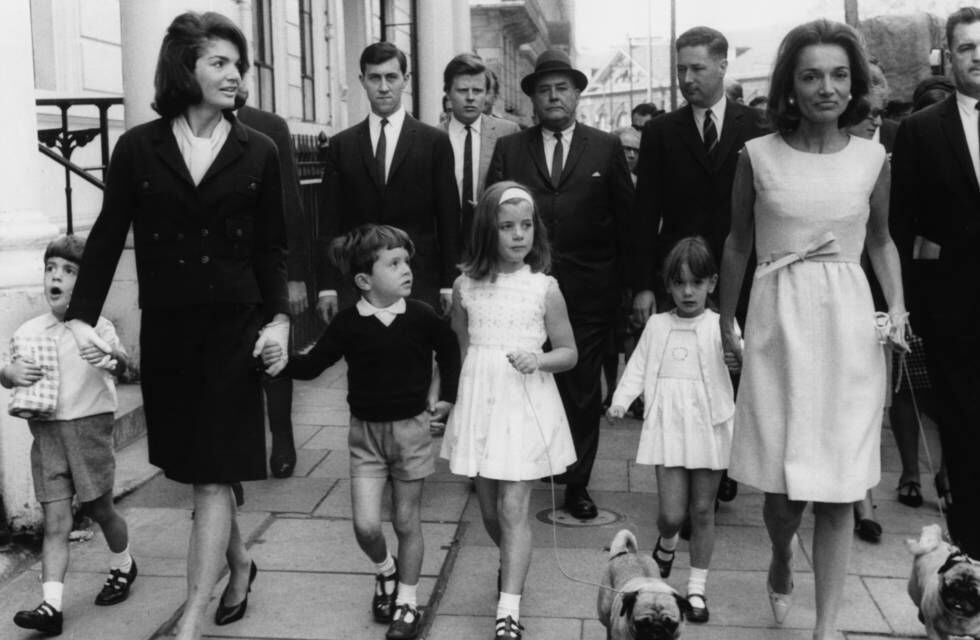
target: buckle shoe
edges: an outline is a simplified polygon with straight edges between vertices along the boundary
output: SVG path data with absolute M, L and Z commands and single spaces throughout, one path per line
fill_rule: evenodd
M 386 640 L 412 640 L 417 637 L 421 626 L 422 615 L 417 608 L 407 604 L 403 604 L 396 606 L 393 614 L 391 623 L 386 633 Z
M 46 602 L 43 602 L 34 609 L 18 611 L 13 618 L 14 623 L 19 627 L 38 631 L 45 635 L 54 636 L 62 634 L 63 616 L 62 612 L 55 610 L 53 606 Z
M 496 619 L 494 640 L 521 640 L 524 627 L 514 620 L 509 614 L 506 618 L 500 618 Z
M 118 569 L 111 570 L 109 575 L 95 600 L 95 604 L 99 606 L 108 606 L 120 603 L 127 599 L 129 594 L 130 589 L 137 576 L 137 565 L 135 559 L 131 559 L 131 567 L 129 571 L 125 573 Z
M 662 537 L 658 536 L 657 542 L 653 551 L 652 556 L 660 571 L 660 576 L 665 579 L 669 577 L 671 573 L 673 563 L 676 556 L 676 549 L 672 551 L 668 551 L 661 546 Z
M 710 615 L 707 604 L 706 598 L 703 594 L 697 593 L 687 595 L 690 605 L 690 609 L 687 613 L 687 621 L 694 623 L 708 623 Z
M 379 623 L 391 623 L 395 610 L 395 602 L 397 594 L 397 587 L 400 577 L 396 566 L 395 572 L 390 576 L 385 576 L 382 574 L 375 574 L 375 588 L 371 606 L 372 614 L 375 621 Z M 394 582 L 395 586 L 390 594 L 385 591 L 385 584 L 389 582 Z

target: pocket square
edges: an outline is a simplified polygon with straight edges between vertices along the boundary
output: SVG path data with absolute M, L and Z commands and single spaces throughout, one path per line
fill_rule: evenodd
M 601 173 L 599 171 L 595 171 L 592 175 L 591 177 L 601 177 Z

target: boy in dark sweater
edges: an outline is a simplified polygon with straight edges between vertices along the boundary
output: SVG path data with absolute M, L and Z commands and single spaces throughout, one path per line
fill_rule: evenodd
M 416 595 L 423 554 L 420 513 L 423 479 L 434 472 L 434 455 L 429 428 L 430 421 L 444 421 L 455 400 L 461 361 L 457 339 L 450 327 L 428 304 L 407 298 L 412 290 L 412 273 L 409 263 L 415 248 L 407 233 L 392 226 L 367 224 L 332 242 L 329 257 L 343 274 L 351 276 L 362 296 L 355 306 L 340 312 L 308 353 L 292 357 L 282 374 L 297 379 L 314 379 L 343 356 L 348 364 L 348 401 L 351 413 L 349 441 L 351 466 L 351 495 L 355 535 L 361 548 L 377 566 L 372 611 L 375 621 L 388 623 L 387 640 L 415 639 L 421 624 Z M 393 523 L 399 542 L 397 563 L 389 552 L 381 528 L 382 499 L 388 476 L 393 482 Z M 430 407 L 427 399 L 432 376 L 433 351 L 441 376 L 440 400 Z M 272 346 L 262 352 L 266 365 L 276 362 L 282 354 Z

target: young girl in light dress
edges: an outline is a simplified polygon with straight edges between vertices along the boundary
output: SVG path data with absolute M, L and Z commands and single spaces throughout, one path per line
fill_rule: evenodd
M 718 313 L 706 308 L 707 297 L 714 291 L 718 278 L 717 266 L 705 241 L 698 236 L 680 240 L 667 256 L 663 270 L 666 287 L 677 308 L 650 318 L 626 367 L 607 414 L 620 419 L 635 398 L 643 393 L 646 410 L 637 455 L 637 463 L 655 465 L 659 492 L 658 540 L 652 555 L 665 579 L 671 571 L 681 526 L 689 510 L 692 522 L 691 565 L 687 594 L 692 607 L 690 622 L 708 622 L 709 615 L 705 593 L 707 575 L 714 544 L 714 502 L 722 472 L 728 465 L 733 431 L 734 395 L 728 368 L 737 366 L 734 358 L 723 354 Z
M 494 638 L 505 640 L 520 640 L 523 629 L 519 622 L 520 600 L 531 557 L 531 531 L 528 516 L 532 480 L 561 473 L 576 459 L 569 427 L 553 376 L 576 365 L 577 352 L 564 300 L 555 279 L 545 274 L 550 265 L 550 252 L 545 231 L 530 193 L 516 182 L 501 182 L 487 189 L 476 208 L 466 258 L 453 289 L 452 325 L 457 334 L 464 357 L 456 404 L 448 422 L 441 453 L 454 473 L 474 478 L 485 528 L 500 550 L 499 598 Z M 547 340 L 552 349 L 541 350 Z

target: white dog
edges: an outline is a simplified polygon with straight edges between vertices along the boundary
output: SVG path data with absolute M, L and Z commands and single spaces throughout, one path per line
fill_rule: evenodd
M 980 564 L 942 539 L 942 530 L 938 524 L 923 527 L 919 540 L 907 540 L 907 545 L 915 557 L 908 587 L 909 596 L 919 609 L 919 618 L 925 626 L 928 640 L 946 640 L 952 637 L 980 638 Z
M 685 611 L 690 611 L 689 603 L 659 577 L 659 570 L 651 558 L 638 555 L 636 538 L 631 531 L 625 529 L 618 532 L 611 543 L 607 568 L 601 582 L 606 587 L 599 590 L 597 606 L 599 620 L 607 629 L 607 640 L 673 640 L 680 637 Z

